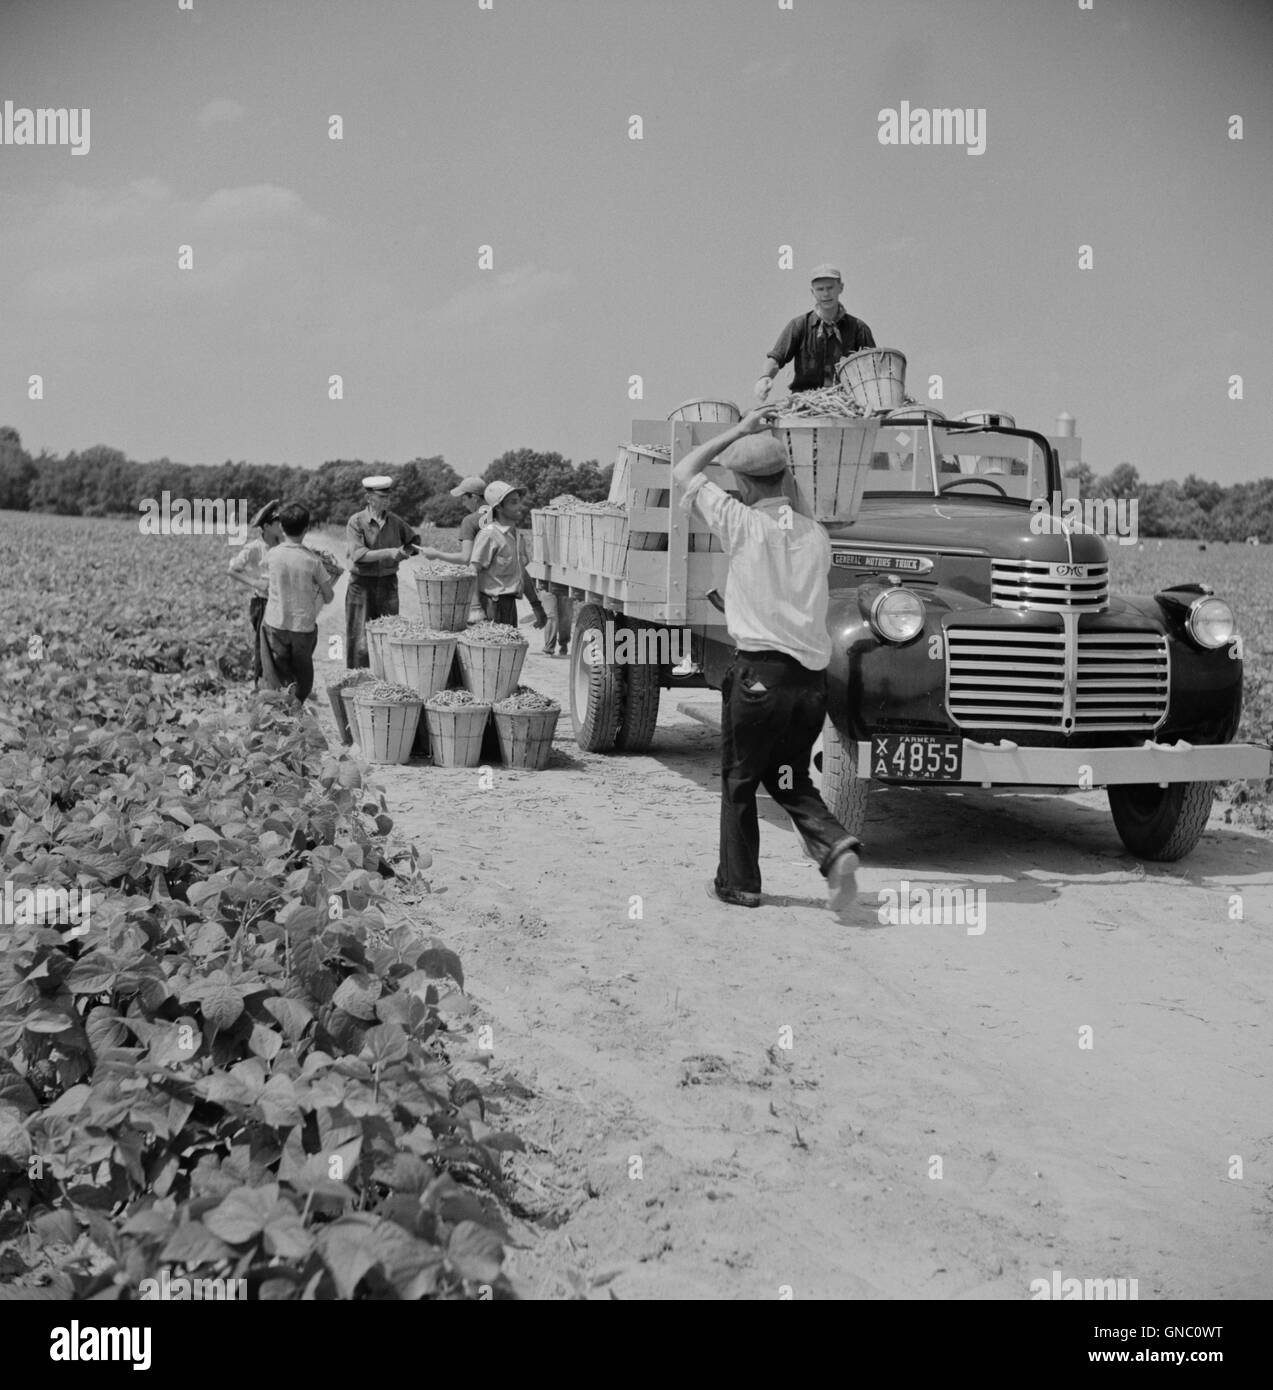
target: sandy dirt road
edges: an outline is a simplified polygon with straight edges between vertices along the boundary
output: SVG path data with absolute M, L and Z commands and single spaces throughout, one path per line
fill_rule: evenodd
M 461 953 L 469 997 L 452 1001 L 460 1027 L 490 1026 L 490 1065 L 470 1072 L 489 1092 L 491 1122 L 517 1130 L 529 1147 L 509 1160 L 525 1204 L 541 1218 L 516 1227 L 507 1269 L 523 1297 L 716 1298 L 1030 1298 L 1032 1279 L 1136 1278 L 1139 1299 L 1273 1296 L 1273 1037 L 1267 1025 L 1273 961 L 1273 845 L 1214 821 L 1183 865 L 1143 866 L 1122 851 L 1101 793 L 1058 798 L 880 792 L 871 808 L 858 929 L 841 928 L 825 909 L 822 881 L 780 810 L 762 798 L 763 907 L 741 911 L 707 899 L 716 850 L 717 739 L 665 697 L 654 748 L 645 756 L 583 755 L 563 713 L 550 767 L 541 773 L 380 767 L 399 835 L 432 853 L 431 891 L 410 908 L 414 920 Z M 902 883 L 985 889 L 985 931 L 961 925 L 877 924 L 878 894 Z M 524 682 L 567 703 L 568 661 L 544 657 L 531 628 Z M 412 582 L 403 576 L 403 612 L 416 612 Z M 339 594 L 322 632 L 338 631 Z

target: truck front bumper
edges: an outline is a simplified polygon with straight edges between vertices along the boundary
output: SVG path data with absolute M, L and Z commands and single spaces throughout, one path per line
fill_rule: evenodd
M 1270 777 L 1271 749 L 1260 745 L 1238 743 L 1218 745 L 1161 744 L 1147 743 L 1135 747 L 1059 748 L 1029 747 L 1007 743 L 987 744 L 963 738 L 962 776 L 958 781 L 909 783 L 939 786 L 1041 786 L 1083 789 L 1130 784 L 1158 784 L 1260 779 Z M 870 779 L 871 745 L 866 741 L 855 743 L 859 777 Z

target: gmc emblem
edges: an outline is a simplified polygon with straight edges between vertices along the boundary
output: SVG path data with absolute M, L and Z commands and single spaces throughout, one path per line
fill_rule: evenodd
M 1082 565 L 1060 564 L 1053 567 L 1058 577 L 1088 578 L 1087 566 Z

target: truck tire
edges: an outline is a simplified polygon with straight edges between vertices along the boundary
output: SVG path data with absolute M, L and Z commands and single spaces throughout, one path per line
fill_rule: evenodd
M 1213 802 L 1215 782 L 1172 783 L 1164 788 L 1154 785 L 1120 785 L 1107 788 L 1108 797 L 1115 825 L 1126 848 L 1136 857 L 1152 861 L 1177 861 L 1193 850 L 1205 829 Z
M 826 719 L 822 736 L 821 770 L 822 776 L 821 795 L 829 810 L 849 834 L 861 838 L 866 819 L 869 782 L 859 777 L 850 749 L 846 747 L 830 719 Z
M 624 673 L 622 714 L 614 746 L 616 751 L 637 753 L 647 751 L 652 742 L 657 722 L 660 699 L 660 669 L 657 665 L 635 664 L 626 667 Z M 624 619 L 622 625 L 635 630 L 636 626 Z
M 607 752 L 613 748 L 623 713 L 626 679 L 624 668 L 601 661 L 591 662 L 587 660 L 594 649 L 599 654 L 604 651 L 605 623 L 613 617 L 598 604 L 582 604 L 576 616 L 571 643 L 570 710 L 577 746 L 585 752 Z

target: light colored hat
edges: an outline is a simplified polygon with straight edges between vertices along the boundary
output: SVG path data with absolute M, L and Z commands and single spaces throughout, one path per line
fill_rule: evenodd
M 521 491 L 522 489 L 502 481 L 491 482 L 485 489 L 484 494 L 485 503 L 493 509 L 498 506 L 510 495 Z
M 810 279 L 811 283 L 819 279 L 832 279 L 842 281 L 843 277 L 838 267 L 825 263 L 813 268 Z
M 737 475 L 759 477 L 775 475 L 788 467 L 788 456 L 785 447 L 773 434 L 757 433 L 743 436 L 732 444 L 719 455 L 716 461 Z
M 468 495 L 483 496 L 487 484 L 480 478 L 473 475 L 462 479 L 460 483 L 449 492 L 452 497 L 458 498 Z
M 385 475 L 372 475 L 363 477 L 362 482 L 363 488 L 370 491 L 387 491 L 392 488 L 394 481 L 392 477 Z

